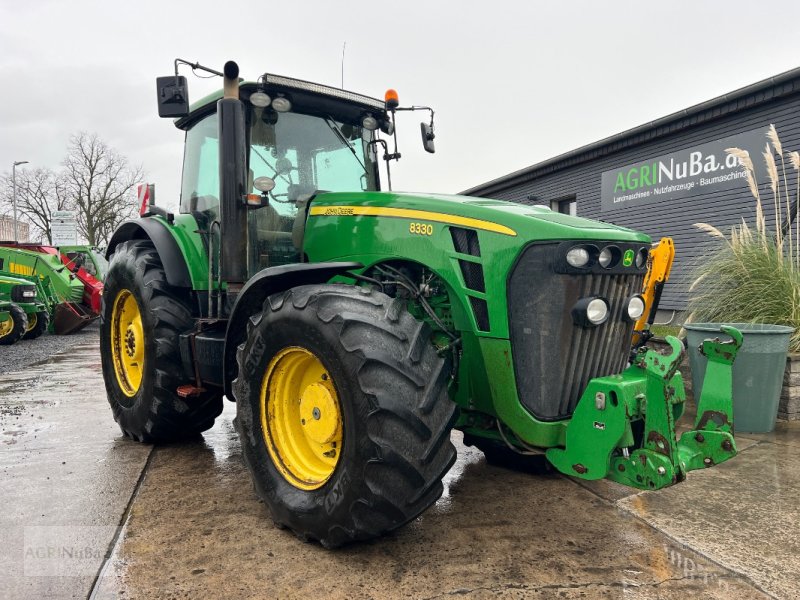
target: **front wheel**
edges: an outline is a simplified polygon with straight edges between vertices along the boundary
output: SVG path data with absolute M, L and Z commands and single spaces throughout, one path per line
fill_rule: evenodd
M 9 304 L 4 310 L 8 312 L 10 318 L 0 324 L 0 345 L 11 345 L 22 339 L 27 329 L 27 316 L 23 309 L 15 304 Z
M 182 398 L 177 395 L 177 387 L 192 382 L 183 371 L 179 346 L 179 334 L 192 330 L 194 323 L 188 298 L 184 290 L 169 285 L 158 253 L 150 241 L 128 241 L 118 246 L 112 258 L 104 284 L 101 312 L 100 343 L 103 375 L 108 398 L 114 417 L 124 434 L 138 441 L 147 442 L 169 441 L 190 436 L 210 428 L 222 410 L 221 391 L 209 391 L 198 397 Z
M 29 340 L 36 339 L 46 332 L 49 324 L 50 318 L 48 311 L 39 311 L 30 315 L 27 328 L 25 333 L 22 339 Z
M 380 293 L 346 285 L 303 286 L 268 298 L 261 312 L 249 320 L 247 342 L 238 348 L 239 373 L 232 387 L 237 401 L 236 425 L 242 442 L 243 454 L 259 496 L 266 502 L 277 525 L 290 528 L 301 538 L 318 540 L 326 547 L 377 537 L 415 518 L 439 498 L 443 490 L 441 479 L 455 461 L 455 449 L 449 437 L 457 409 L 446 393 L 450 367 L 430 343 L 430 328 L 407 313 L 402 302 Z

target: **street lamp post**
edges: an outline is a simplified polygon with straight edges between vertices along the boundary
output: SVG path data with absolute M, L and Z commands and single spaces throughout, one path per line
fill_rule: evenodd
M 28 164 L 28 161 L 14 161 L 12 168 L 12 201 L 13 207 L 14 229 L 14 242 L 18 244 L 18 224 L 17 217 L 16 194 L 16 186 L 15 171 L 17 166 L 24 164 Z

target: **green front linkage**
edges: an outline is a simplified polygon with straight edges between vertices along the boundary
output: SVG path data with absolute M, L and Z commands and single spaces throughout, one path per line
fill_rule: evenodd
M 675 422 L 682 415 L 685 395 L 682 377 L 677 370 L 683 356 L 683 345 L 673 336 L 666 337 L 672 351 L 667 357 L 651 349 L 641 348 L 631 366 L 621 374 L 593 379 L 581 397 L 566 431 L 566 448 L 549 448 L 547 458 L 562 473 L 589 480 L 606 478 L 641 489 L 659 489 L 684 480 L 688 471 L 712 466 L 732 458 L 737 452 L 733 436 L 732 365 L 742 342 L 742 334 L 734 328 L 722 326 L 721 331 L 731 337 L 732 341 L 722 342 L 719 338 L 704 341 L 700 351 L 709 359 L 702 392 L 699 399 L 694 429 L 686 432 L 677 440 Z M 641 436 L 634 436 L 631 423 L 644 421 Z

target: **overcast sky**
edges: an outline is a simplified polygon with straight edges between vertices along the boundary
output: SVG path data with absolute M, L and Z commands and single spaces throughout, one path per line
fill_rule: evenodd
M 397 88 L 402 104 L 428 104 L 436 109 L 436 155 L 425 154 L 419 138 L 420 113 L 404 113 L 397 118 L 402 159 L 393 169 L 394 189 L 453 193 L 800 65 L 798 46 L 800 2 L 783 2 L 779 8 L 751 1 L 573 2 L 438 1 L 370 2 L 303 0 L 158 2 L 0 0 L 0 172 L 10 171 L 13 160 L 29 160 L 32 166 L 58 167 L 70 135 L 80 130 L 94 132 L 147 171 L 148 181 L 156 183 L 159 205 L 177 206 L 183 137 L 170 120 L 157 118 L 154 77 L 171 74 L 176 56 L 218 68 L 229 58 L 238 61 L 243 77 L 254 80 L 265 71 L 339 86 L 343 45 L 346 41 L 344 87 L 381 98 L 387 87 Z M 194 101 L 219 86 L 219 79 L 198 80 L 185 70 Z

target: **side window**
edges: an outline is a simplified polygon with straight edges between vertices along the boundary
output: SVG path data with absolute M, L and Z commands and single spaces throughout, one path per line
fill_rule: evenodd
M 556 200 L 552 200 L 550 204 L 552 210 L 556 212 L 573 216 L 576 216 L 577 212 L 577 204 L 575 195 L 569 197 L 561 198 Z
M 186 137 L 181 194 L 181 212 L 209 211 L 216 214 L 219 204 L 219 150 L 217 120 L 216 114 L 212 114 L 196 124 L 187 132 Z

